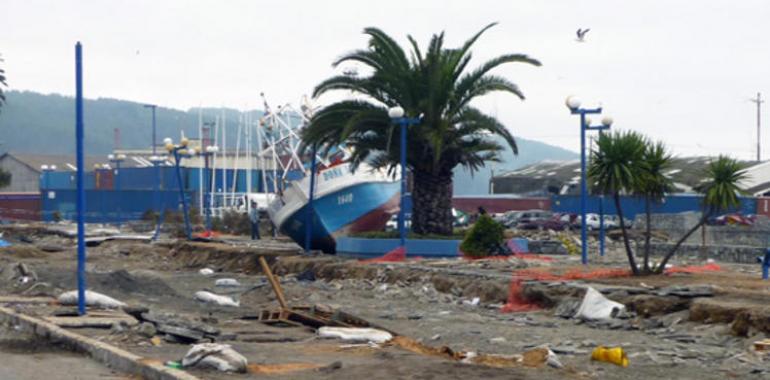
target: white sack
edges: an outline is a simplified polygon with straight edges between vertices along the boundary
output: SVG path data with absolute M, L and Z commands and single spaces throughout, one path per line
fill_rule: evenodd
M 216 294 L 206 291 L 199 291 L 194 294 L 195 299 L 202 302 L 215 304 L 220 306 L 224 306 L 239 307 L 239 302 L 234 300 L 230 297 Z
M 392 339 L 394 337 L 389 332 L 372 328 L 359 328 L 337 327 L 322 327 L 317 330 L 320 337 L 331 338 L 338 338 L 347 341 L 366 342 L 383 343 Z
M 231 345 L 212 343 L 194 344 L 182 360 L 182 367 L 207 367 L 216 369 L 220 371 L 241 372 L 246 372 L 248 362 L 244 356 L 232 349 Z
M 120 308 L 126 306 L 126 304 L 108 296 L 93 291 L 85 290 L 85 302 L 86 306 L 94 306 L 104 308 Z M 59 303 L 63 305 L 76 305 L 78 302 L 78 293 L 77 289 L 72 291 L 64 292 L 58 298 Z

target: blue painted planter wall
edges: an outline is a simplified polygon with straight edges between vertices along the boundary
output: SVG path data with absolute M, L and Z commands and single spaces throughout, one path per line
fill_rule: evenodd
M 336 239 L 336 251 L 338 255 L 355 257 L 360 258 L 370 258 L 379 257 L 397 248 L 400 243 L 399 239 L 377 239 L 340 237 Z M 459 257 L 459 250 L 460 240 L 425 240 L 407 239 L 406 243 L 407 257 L 423 257 L 427 258 L 450 257 Z

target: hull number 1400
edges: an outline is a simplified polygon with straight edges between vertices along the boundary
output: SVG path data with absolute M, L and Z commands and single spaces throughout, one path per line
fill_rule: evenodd
M 342 205 L 352 203 L 353 201 L 353 195 L 352 193 L 348 193 L 346 194 L 342 194 L 337 196 L 338 201 L 338 205 Z

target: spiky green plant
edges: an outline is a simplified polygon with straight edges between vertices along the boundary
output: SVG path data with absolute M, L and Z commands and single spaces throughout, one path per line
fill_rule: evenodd
M 660 203 L 668 192 L 672 191 L 674 187 L 672 179 L 665 174 L 670 169 L 672 164 L 672 157 L 662 142 L 654 142 L 647 140 L 643 156 L 643 170 L 636 191 L 640 195 L 644 198 L 645 205 L 646 227 L 644 250 L 643 271 L 648 274 L 651 270 L 649 265 L 651 230 L 651 203 Z
M 621 132 L 602 133 L 597 140 L 595 148 L 591 153 L 591 162 L 587 173 L 594 192 L 612 196 L 618 215 L 623 239 L 630 267 L 634 274 L 640 274 L 631 249 L 625 224 L 620 199 L 621 193 L 633 193 L 640 185 L 642 176 L 645 169 L 644 156 L 646 145 L 645 139 L 638 133 L 629 131 Z
M 684 241 L 706 222 L 712 216 L 740 206 L 740 196 L 744 191 L 740 184 L 746 177 L 745 165 L 734 159 L 726 156 L 721 155 L 709 163 L 705 173 L 708 180 L 695 189 L 703 194 L 702 209 L 702 216 L 698 223 L 685 233 L 674 245 L 655 269 L 655 273 L 663 273 L 666 265 L 676 252 Z

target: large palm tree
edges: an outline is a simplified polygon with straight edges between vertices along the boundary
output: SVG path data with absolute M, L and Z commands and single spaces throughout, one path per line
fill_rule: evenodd
M 472 44 L 495 23 L 482 29 L 458 48 L 445 48 L 443 32 L 433 36 L 424 52 L 410 35 L 408 53 L 391 37 L 378 28 L 366 28 L 363 33 L 369 36 L 368 48 L 354 51 L 344 55 L 334 62 L 334 67 L 346 62 L 356 62 L 367 67 L 372 73 L 362 76 L 334 76 L 319 84 L 313 92 L 316 97 L 333 90 L 348 90 L 365 97 L 354 100 L 344 100 L 330 105 L 317 112 L 301 136 L 307 146 L 316 144 L 328 148 L 341 144 L 352 148 L 352 164 L 367 162 L 376 167 L 395 168 L 399 161 L 398 127 L 393 125 L 387 114 L 388 107 L 401 106 L 410 117 L 423 116 L 420 124 L 408 128 L 407 164 L 413 175 L 413 198 L 412 229 L 417 233 L 451 234 L 452 230 L 451 206 L 453 169 L 460 164 L 473 171 L 478 170 L 487 161 L 498 161 L 503 146 L 491 139 L 491 135 L 501 136 L 517 155 L 518 151 L 513 135 L 499 121 L 470 105 L 473 100 L 490 92 L 503 91 L 525 99 L 518 86 L 505 78 L 490 74 L 493 69 L 507 63 L 525 63 L 539 66 L 540 62 L 522 54 L 505 54 L 485 62 L 473 70 L 469 69 Z
M 643 271 L 648 274 L 650 271 L 649 261 L 651 233 L 651 203 L 660 203 L 665 194 L 673 190 L 673 181 L 664 173 L 671 167 L 672 161 L 672 157 L 662 142 L 657 142 L 647 141 L 643 156 L 643 169 L 640 180 L 638 184 L 637 193 L 643 197 L 645 204 L 646 226 Z
M 706 170 L 707 181 L 696 189 L 703 194 L 702 215 L 698 223 L 685 233 L 669 251 L 655 270 L 658 273 L 662 273 L 666 265 L 684 241 L 706 222 L 712 216 L 736 208 L 741 204 L 739 196 L 744 191 L 739 185 L 746 177 L 745 165 L 732 158 L 720 155 L 717 159 L 710 162 Z
M 630 246 L 627 230 L 624 220 L 620 199 L 621 193 L 632 193 L 638 189 L 642 174 L 645 168 L 644 157 L 646 141 L 639 133 L 627 131 L 629 132 L 614 132 L 601 134 L 597 140 L 595 149 L 591 153 L 591 161 L 587 175 L 595 193 L 612 195 L 618 215 L 624 244 L 631 269 L 634 274 L 640 274 Z

